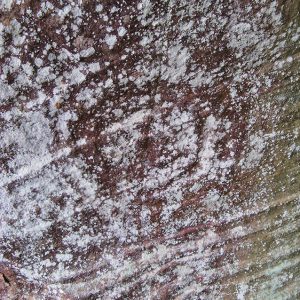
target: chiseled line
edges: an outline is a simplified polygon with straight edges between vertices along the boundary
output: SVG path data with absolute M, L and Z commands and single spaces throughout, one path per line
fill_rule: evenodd
M 31 174 L 39 171 L 56 160 L 67 155 L 71 152 L 71 148 L 67 147 L 60 150 L 54 155 L 50 154 L 45 157 L 39 157 L 34 159 L 30 162 L 30 166 L 23 167 L 18 170 L 16 174 L 9 176 L 4 179 L 0 180 L 0 187 L 2 187 L 18 180 L 22 179 Z

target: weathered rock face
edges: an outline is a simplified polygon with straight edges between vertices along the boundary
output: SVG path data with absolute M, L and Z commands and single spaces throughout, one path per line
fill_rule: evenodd
M 145 1 L 9 1 L 1 1 L 0 30 L 0 162 L 0 233 L 0 294 L 3 299 L 295 299 L 299 296 L 299 169 L 299 1 Z

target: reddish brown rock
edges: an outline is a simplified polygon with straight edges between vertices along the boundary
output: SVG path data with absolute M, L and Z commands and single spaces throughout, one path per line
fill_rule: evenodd
M 0 274 L 0 293 L 3 299 L 269 299 L 296 299 L 299 295 L 299 221 L 299 49 L 300 27 L 297 1 L 174 1 L 69 1 L 3 1 L 0 5 L 0 171 Z

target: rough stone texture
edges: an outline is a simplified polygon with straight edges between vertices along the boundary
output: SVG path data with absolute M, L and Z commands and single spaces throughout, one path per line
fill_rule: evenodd
M 53 1 L 0 0 L 0 223 L 0 298 L 6 299 L 298 299 L 300 294 L 299 149 L 300 32 L 299 1 L 196 0 L 142 1 Z

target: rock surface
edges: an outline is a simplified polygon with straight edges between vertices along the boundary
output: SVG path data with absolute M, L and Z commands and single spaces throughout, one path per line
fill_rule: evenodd
M 207 0 L 131 1 L 52 1 L 6 0 L 0 2 L 0 247 L 0 299 L 298 299 L 300 292 L 299 279 L 300 243 L 299 228 L 300 184 L 299 179 L 300 1 Z

